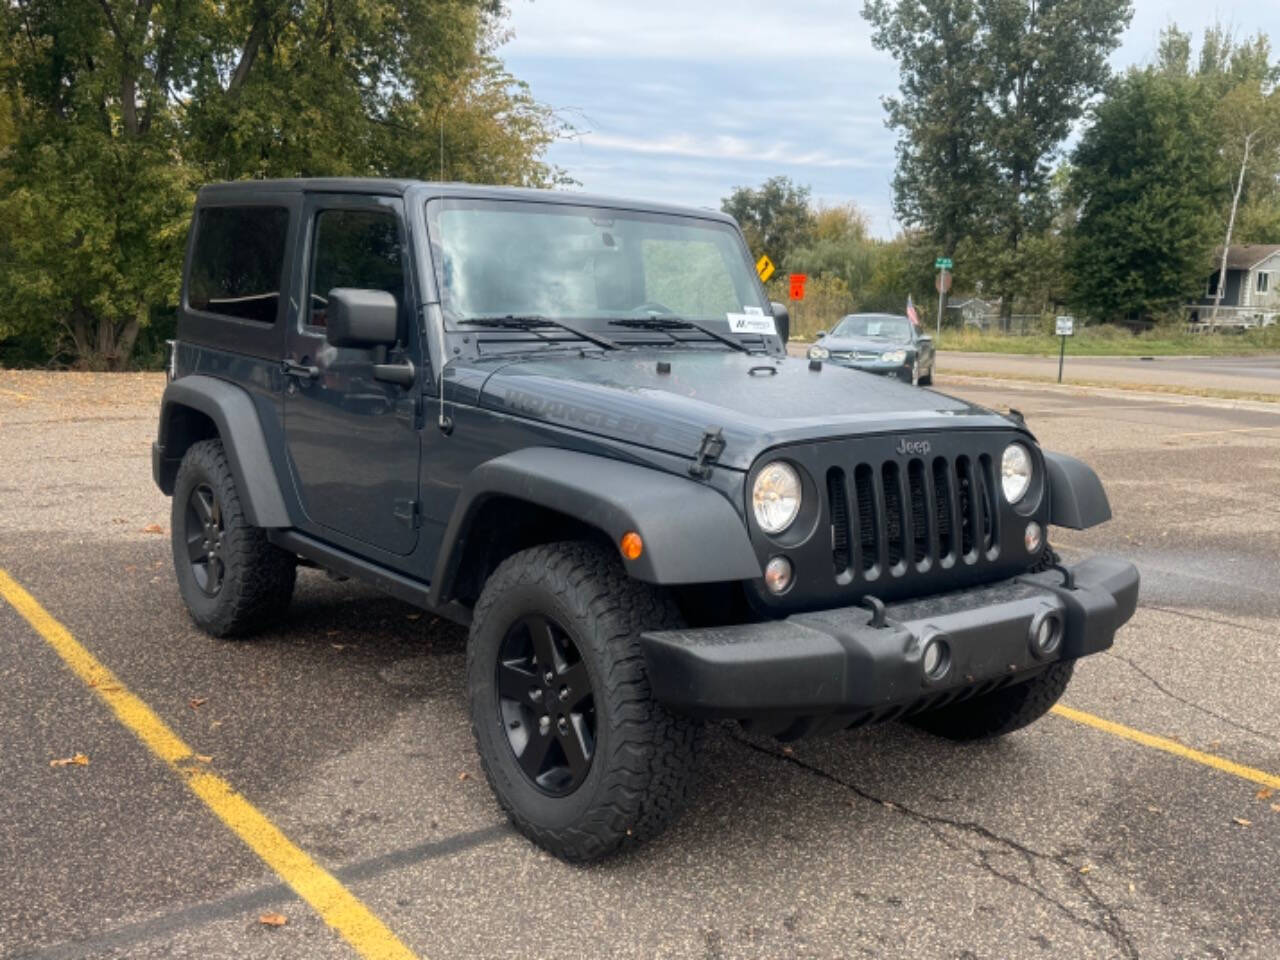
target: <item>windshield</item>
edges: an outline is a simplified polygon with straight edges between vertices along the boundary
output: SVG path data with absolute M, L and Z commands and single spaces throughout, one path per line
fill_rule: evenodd
M 909 342 L 911 338 L 909 322 L 904 318 L 888 316 L 865 316 L 853 315 L 842 319 L 831 333 L 831 337 L 863 337 L 888 340 L 895 342 Z
M 549 203 L 451 198 L 430 201 L 428 211 L 434 264 L 445 317 L 451 323 L 482 317 L 545 317 L 607 327 L 608 321 L 660 314 L 727 325 L 727 315 L 770 314 L 737 231 L 728 224 L 699 218 Z

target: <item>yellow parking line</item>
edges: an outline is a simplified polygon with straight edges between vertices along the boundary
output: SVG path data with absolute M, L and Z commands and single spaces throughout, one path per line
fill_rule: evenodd
M 1214 769 L 1263 786 L 1280 790 L 1280 777 L 1207 753 L 1186 746 L 1174 740 L 1146 733 L 1088 713 L 1058 704 L 1051 709 L 1053 713 L 1079 723 L 1137 743 Z
M 354 948 L 359 955 L 370 960 L 415 960 L 415 955 L 362 902 L 281 832 L 279 828 L 224 780 L 197 762 L 194 751 L 143 701 L 131 692 L 5 571 L 0 569 L 0 595 L 17 610 L 68 666 L 86 684 L 113 710 L 116 716 L 151 752 L 166 763 L 207 807 Z

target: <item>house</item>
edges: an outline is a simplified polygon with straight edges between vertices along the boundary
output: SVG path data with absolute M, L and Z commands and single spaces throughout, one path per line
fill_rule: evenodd
M 957 311 L 963 326 L 974 326 L 984 330 L 993 325 L 998 326 L 1000 313 L 1000 299 L 986 300 L 978 296 L 954 297 L 946 304 L 947 310 Z
M 1227 269 L 1215 322 L 1213 318 L 1213 307 L 1219 293 L 1220 269 L 1214 269 L 1206 278 L 1204 296 L 1185 307 L 1189 322 L 1200 329 L 1213 324 L 1220 326 L 1247 327 L 1270 325 L 1280 320 L 1280 244 L 1234 245 L 1227 248 Z M 1215 255 L 1215 266 L 1220 268 L 1222 252 L 1220 248 Z

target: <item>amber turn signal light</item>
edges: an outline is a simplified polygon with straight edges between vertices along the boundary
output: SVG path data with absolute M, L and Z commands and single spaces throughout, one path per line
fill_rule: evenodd
M 629 531 L 623 535 L 620 541 L 620 549 L 623 556 L 629 560 L 634 560 L 639 558 L 643 551 L 643 541 L 639 534 L 633 531 Z

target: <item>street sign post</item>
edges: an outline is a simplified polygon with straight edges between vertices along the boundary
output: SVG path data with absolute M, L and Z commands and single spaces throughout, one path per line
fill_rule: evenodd
M 762 254 L 756 263 L 756 267 L 759 278 L 763 284 L 767 282 L 774 273 L 776 269 L 775 265 L 766 254 Z
M 1055 326 L 1056 334 L 1061 337 L 1060 352 L 1060 358 L 1058 376 L 1058 382 L 1061 383 L 1063 378 L 1063 366 L 1065 354 L 1065 344 L 1068 336 L 1073 336 L 1074 330 L 1074 316 L 1056 316 Z
M 940 336 L 944 300 L 951 287 L 951 277 L 949 272 L 953 266 L 953 260 L 949 257 L 937 257 L 935 261 L 935 269 L 941 271 L 934 284 L 939 294 L 936 333 Z

